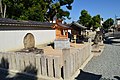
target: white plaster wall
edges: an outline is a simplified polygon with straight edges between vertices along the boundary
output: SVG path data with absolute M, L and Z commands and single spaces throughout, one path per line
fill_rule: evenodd
M 120 25 L 120 20 L 119 21 L 118 19 L 117 24 Z
M 11 31 L 13 30 L 9 31 L 0 31 L 0 52 L 2 52 L 14 50 L 22 48 L 24 48 L 23 40 L 24 36 L 28 33 L 32 33 L 34 35 L 35 39 L 35 45 L 38 45 L 51 42 L 55 40 L 55 30 L 22 30 L 24 31 L 17 30 Z

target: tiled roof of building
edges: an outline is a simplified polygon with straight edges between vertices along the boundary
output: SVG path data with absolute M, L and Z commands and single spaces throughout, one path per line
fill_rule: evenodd
M 77 22 L 72 22 L 70 26 L 72 28 L 76 28 L 74 27 L 82 29 L 86 29 L 86 27 L 82 25 Z
M 57 25 L 61 26 L 63 28 L 69 29 L 70 27 L 61 23 L 57 23 Z

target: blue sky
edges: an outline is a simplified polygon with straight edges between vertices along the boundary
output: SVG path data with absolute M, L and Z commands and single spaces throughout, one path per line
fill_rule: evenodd
M 94 15 L 100 14 L 103 19 L 104 17 L 104 21 L 105 20 L 109 18 L 113 18 L 114 20 L 115 16 L 115 15 L 119 17 L 120 17 L 120 5 L 119 7 L 120 3 L 120 0 L 74 0 L 73 4 L 72 5 L 72 10 L 70 10 L 70 15 L 71 19 L 70 20 L 66 20 L 66 22 L 71 23 L 69 22 L 76 21 L 79 19 L 79 18 L 81 10 L 85 9 L 86 10 L 88 11 L 91 16 L 96 16 Z

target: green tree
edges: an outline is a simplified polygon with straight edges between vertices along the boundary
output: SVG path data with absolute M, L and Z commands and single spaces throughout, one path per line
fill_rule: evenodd
M 64 19 L 66 16 L 69 20 L 70 19 L 69 15 L 71 14 L 67 11 L 63 11 L 65 10 L 61 9 L 61 5 L 62 6 L 66 5 L 66 8 L 69 10 L 73 9 L 72 8 L 71 4 L 72 4 L 74 0 L 53 0 L 51 5 L 47 5 L 49 6 L 48 12 L 46 14 L 46 19 L 49 20 L 53 20 L 54 16 L 55 16 L 59 19 Z M 54 3 L 54 4 L 53 5 L 53 3 Z
M 81 16 L 79 18 L 78 22 L 84 26 L 88 27 L 86 28 L 89 29 L 92 27 L 95 31 L 96 28 L 101 27 L 100 22 L 101 24 L 101 19 L 100 15 L 93 16 L 93 17 L 89 14 L 87 10 L 82 10 L 81 12 Z
M 84 26 L 86 26 L 89 30 L 90 26 L 90 23 L 92 23 L 92 19 L 90 13 L 89 15 L 88 11 L 84 10 L 81 11 L 81 16 L 79 17 L 79 21 L 78 22 Z
M 26 20 L 44 21 L 48 21 L 53 20 L 54 16 L 57 16 L 57 18 L 62 18 L 66 17 L 69 18 L 70 13 L 67 11 L 62 10 L 61 7 L 62 6 L 66 6 L 67 9 L 71 10 L 72 8 L 71 4 L 72 4 L 74 0 L 2 0 L 2 4 L 5 5 L 7 5 L 6 13 L 6 17 L 9 18 L 15 19 Z
M 92 18 L 91 19 L 89 25 L 89 29 L 92 28 L 93 28 L 94 24 L 94 22 Z
M 93 29 L 98 29 L 96 28 L 101 27 L 100 22 L 101 24 L 101 19 L 100 15 L 97 15 L 92 17 L 93 22 L 92 27 L 93 25 Z
M 103 28 L 105 29 L 109 29 L 114 23 L 114 20 L 111 18 L 107 19 L 103 24 Z
M 44 21 L 44 16 L 43 16 L 46 11 L 47 11 L 47 6 L 46 8 L 47 5 L 45 1 L 41 0 L 2 0 L 2 4 L 4 5 L 5 3 L 7 5 L 6 16 L 8 18 L 10 18 L 20 20 L 33 20 L 40 21 Z

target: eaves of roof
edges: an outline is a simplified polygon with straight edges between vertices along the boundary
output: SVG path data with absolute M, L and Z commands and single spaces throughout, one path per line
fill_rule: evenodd
M 71 27 L 73 28 L 73 24 L 74 25 L 77 27 L 82 29 L 86 29 L 86 27 L 81 25 L 82 24 L 80 24 L 76 22 L 72 22 L 70 26 Z

